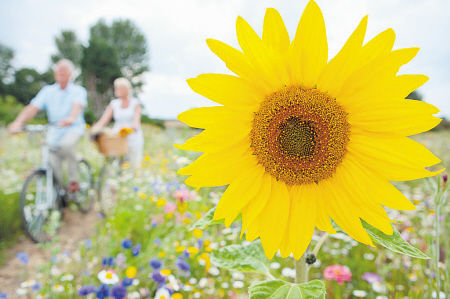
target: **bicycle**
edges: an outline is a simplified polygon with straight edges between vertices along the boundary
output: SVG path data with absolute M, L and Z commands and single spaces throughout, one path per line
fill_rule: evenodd
M 104 156 L 104 162 L 99 174 L 97 184 L 97 195 L 100 212 L 103 217 L 107 217 L 111 212 L 117 200 L 116 196 L 118 187 L 118 182 L 117 178 L 120 177 L 124 160 L 124 156 L 128 151 L 128 147 L 126 138 L 113 134 L 106 134 L 103 132 L 90 136 L 97 144 L 99 152 Z
M 21 218 L 24 229 L 28 236 L 36 243 L 49 241 L 55 236 L 61 225 L 61 217 L 65 200 L 74 202 L 83 213 L 87 213 L 91 209 L 93 202 L 93 193 L 94 181 L 91 168 L 88 162 L 83 159 L 79 159 L 78 163 L 79 185 L 79 192 L 75 193 L 68 192 L 58 181 L 55 176 L 49 160 L 50 154 L 53 150 L 46 142 L 46 134 L 48 130 L 52 125 L 28 125 L 23 128 L 22 132 L 34 133 L 38 133 L 42 135 L 41 158 L 41 166 L 33 171 L 26 179 L 22 188 L 19 201 Z

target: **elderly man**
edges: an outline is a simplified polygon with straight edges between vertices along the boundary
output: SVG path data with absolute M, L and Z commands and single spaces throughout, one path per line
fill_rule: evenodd
M 57 179 L 62 183 L 62 162 L 67 160 L 67 175 L 69 183 L 68 190 L 75 193 L 79 190 L 76 154 L 76 145 L 84 133 L 85 127 L 85 123 L 83 115 L 83 110 L 87 103 L 87 94 L 84 88 L 71 82 L 74 67 L 71 61 L 63 58 L 54 65 L 54 76 L 56 83 L 42 88 L 39 92 L 8 127 L 8 131 L 12 134 L 17 133 L 25 123 L 31 119 L 41 110 L 46 110 L 48 120 L 51 125 L 47 137 L 47 141 L 51 148 L 51 154 L 50 161 Z

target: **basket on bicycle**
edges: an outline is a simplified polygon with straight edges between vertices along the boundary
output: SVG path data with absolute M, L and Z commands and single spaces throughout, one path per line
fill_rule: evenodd
M 108 157 L 118 157 L 124 155 L 128 153 L 128 147 L 127 138 L 124 136 L 120 136 L 120 135 L 108 132 L 101 132 L 95 138 L 98 149 L 101 154 Z

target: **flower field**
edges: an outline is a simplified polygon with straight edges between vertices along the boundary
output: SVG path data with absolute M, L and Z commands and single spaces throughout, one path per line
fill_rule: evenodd
M 26 251 L 14 251 L 18 236 L 20 241 L 19 217 L 17 205 L 18 193 L 26 175 L 39 159 L 39 137 L 29 135 L 10 136 L 0 130 L 2 141 L 0 148 L 0 205 L 2 209 L 0 223 L 0 268 L 14 262 L 21 266 L 16 271 L 17 280 L 14 285 L 4 285 L 0 275 L 0 298 L 166 298 L 248 298 L 248 291 L 255 292 L 258 286 L 251 284 L 264 279 L 281 279 L 294 282 L 296 276 L 293 258 L 282 259 L 278 253 L 271 261 L 267 260 L 258 241 L 249 243 L 240 237 L 241 221 L 236 221 L 227 229 L 221 221 L 212 221 L 211 210 L 218 202 L 225 188 L 204 188 L 196 190 L 183 184 L 184 177 L 177 175 L 176 171 L 193 161 L 199 154 L 179 150 L 173 147 L 174 142 L 180 144 L 198 131 L 182 127 L 162 129 L 145 126 L 145 156 L 142 168 L 136 170 L 124 164 L 119 175 L 113 179 L 116 190 L 116 206 L 104 219 L 95 207 L 90 213 L 95 215 L 94 234 L 74 244 L 72 250 L 60 250 L 59 238 L 41 247 L 50 257 L 36 266 L 30 266 L 33 255 Z M 327 298 L 439 298 L 436 293 L 436 275 L 440 277 L 441 298 L 450 292 L 448 269 L 450 220 L 446 216 L 449 208 L 445 204 L 440 211 L 440 252 L 439 273 L 435 271 L 433 242 L 436 238 L 434 197 L 437 181 L 443 179 L 441 175 L 435 178 L 395 184 L 418 208 L 413 211 L 388 211 L 390 218 L 396 220 L 395 227 L 403 238 L 432 259 L 422 259 L 399 254 L 378 245 L 374 248 L 358 243 L 343 233 L 327 236 L 315 234 L 309 252 L 317 248 L 316 256 L 309 256 L 311 264 L 309 275 L 312 284 L 315 279 L 325 280 Z M 441 159 L 444 166 L 450 165 L 450 131 L 437 131 L 415 137 Z M 104 160 L 86 137 L 79 145 L 79 151 L 89 162 L 97 175 Z

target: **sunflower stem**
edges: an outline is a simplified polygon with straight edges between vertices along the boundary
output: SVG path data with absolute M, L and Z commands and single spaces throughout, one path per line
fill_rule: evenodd
M 296 279 L 296 283 L 304 283 L 308 281 L 308 266 L 306 262 L 306 250 L 305 252 L 299 260 L 295 260 Z

